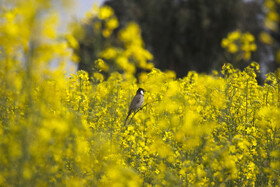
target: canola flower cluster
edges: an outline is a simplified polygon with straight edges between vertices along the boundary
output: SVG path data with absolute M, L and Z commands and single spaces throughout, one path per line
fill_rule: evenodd
M 38 18 L 34 15 L 41 11 L 42 15 L 49 11 L 47 4 L 42 5 L 43 0 L 28 0 L 27 4 L 20 1 L 7 9 L 3 9 L 0 16 L 0 38 L 7 40 L 0 45 L 0 96 L 0 186 L 220 186 L 275 186 L 280 184 L 280 79 L 280 71 L 268 74 L 264 85 L 258 85 L 256 75 L 259 71 L 259 65 L 254 62 L 243 71 L 236 69 L 230 64 L 225 64 L 220 72 L 215 72 L 211 75 L 205 75 L 190 71 L 185 78 L 177 79 L 175 73 L 169 71 L 163 72 L 154 68 L 148 73 L 143 73 L 136 77 L 113 72 L 106 80 L 101 73 L 94 77 L 90 77 L 83 70 L 66 77 L 63 63 L 72 56 L 70 47 L 77 44 L 74 37 L 68 34 L 65 40 L 57 39 L 58 35 L 53 27 L 43 23 L 52 18 L 48 17 Z M 125 127 L 124 123 L 130 102 L 139 86 L 146 90 L 144 106 Z M 100 71 L 106 71 L 106 62 L 100 59 L 95 62 Z M 50 60 L 57 60 L 61 65 L 55 68 L 49 66 Z M 26 6 L 32 2 L 33 6 Z M 23 29 L 22 25 L 30 29 Z
M 96 63 L 97 66 L 102 66 L 101 68 L 96 66 L 92 67 L 97 71 L 102 70 L 103 74 L 110 74 L 116 71 L 121 72 L 126 76 L 131 76 L 135 73 L 137 68 L 143 70 L 150 71 L 154 66 L 152 62 L 153 56 L 148 50 L 144 48 L 144 43 L 142 40 L 140 27 L 136 23 L 132 22 L 128 23 L 125 27 L 119 28 L 119 23 L 114 13 L 114 10 L 109 6 L 103 6 L 99 8 L 94 6 L 92 10 L 88 12 L 83 22 L 83 27 L 88 28 L 83 32 L 76 32 L 80 30 L 80 28 L 74 26 L 74 36 L 79 40 L 86 41 L 87 45 L 93 46 L 94 52 L 97 58 L 101 58 L 105 60 L 101 63 Z
M 250 33 L 249 32 L 243 33 L 241 31 L 237 30 L 230 33 L 228 33 L 227 37 L 222 40 L 221 45 L 224 49 L 225 48 L 228 53 L 233 54 L 239 59 L 236 60 L 240 60 L 242 59 L 246 60 L 250 60 L 251 56 L 251 53 L 257 50 L 257 47 L 255 43 L 255 37 Z

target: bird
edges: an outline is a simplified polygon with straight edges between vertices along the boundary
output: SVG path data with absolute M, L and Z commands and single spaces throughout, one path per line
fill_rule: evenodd
M 131 113 L 136 111 L 143 105 L 144 99 L 144 94 L 145 90 L 143 88 L 139 88 L 136 93 L 136 94 L 132 100 L 129 108 L 128 114 L 125 121 L 125 124 L 127 120 L 131 114 Z

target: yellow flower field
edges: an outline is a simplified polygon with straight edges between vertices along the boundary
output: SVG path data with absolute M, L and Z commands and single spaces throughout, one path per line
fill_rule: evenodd
M 96 72 L 91 78 L 84 70 L 67 76 L 64 65 L 71 59 L 78 59 L 71 53 L 71 46 L 79 47 L 75 37 L 68 33 L 62 36 L 56 32 L 56 21 L 57 15 L 53 13 L 48 1 L 36 0 L 16 1 L 4 1 L 11 6 L 1 7 L 0 16 L 0 148 L 0 186 L 221 186 L 274 186 L 280 184 L 280 71 L 268 74 L 264 85 L 258 85 L 256 75 L 259 71 L 259 66 L 255 61 L 243 71 L 236 69 L 230 64 L 225 64 L 220 72 L 213 72 L 210 76 L 190 71 L 186 77 L 177 80 L 175 73 L 169 71 L 162 72 L 146 61 L 152 59 L 152 55 L 145 49 L 139 34 L 139 27 L 133 22 L 128 27 L 120 32 L 120 39 L 125 45 L 124 49 L 109 48 L 100 53 L 104 60 L 96 59 Z M 125 125 L 124 124 L 130 102 L 139 87 L 146 89 L 143 108 Z M 112 72 L 106 61 L 115 59 L 123 73 Z M 96 15 L 103 19 L 111 19 L 111 9 L 107 7 L 103 12 Z M 142 67 L 150 72 L 134 77 L 135 67 Z M 113 30 L 118 24 L 117 20 L 111 20 L 108 26 Z M 102 75 L 104 71 L 110 73 L 108 79 Z M 52 61 L 58 62 L 56 67 L 49 66 Z M 112 30 L 108 29 L 104 37 L 109 36 Z M 42 17 L 35 17 L 40 12 Z M 138 37 L 131 37 L 128 32 Z M 135 61 L 129 61 L 133 56 Z M 247 50 L 246 58 L 250 55 Z

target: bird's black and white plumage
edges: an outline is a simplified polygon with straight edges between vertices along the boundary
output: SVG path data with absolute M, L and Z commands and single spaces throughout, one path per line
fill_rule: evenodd
M 130 105 L 129 109 L 128 114 L 125 121 L 126 122 L 128 118 L 131 114 L 131 113 L 136 111 L 143 105 L 144 99 L 144 94 L 145 90 L 141 88 L 139 88 L 136 93 L 136 94 L 133 99 Z

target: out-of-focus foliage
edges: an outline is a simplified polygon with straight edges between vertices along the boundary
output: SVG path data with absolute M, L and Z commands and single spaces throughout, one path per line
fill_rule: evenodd
M 154 68 L 149 73 L 140 73 L 138 84 L 135 77 L 128 73 L 112 72 L 106 80 L 100 71 L 109 71 L 110 66 L 100 59 L 95 62 L 96 71 L 90 78 L 84 70 L 70 76 L 65 75 L 63 62 L 71 57 L 70 47 L 79 46 L 74 36 L 68 33 L 64 38 L 58 35 L 54 26 L 58 15 L 52 14 L 50 1 L 37 0 L 19 1 L 6 1 L 1 10 L 0 21 L 1 52 L 0 63 L 0 186 L 162 186 L 275 186 L 280 184 L 280 93 L 279 72 L 268 74 L 263 86 L 257 85 L 256 76 L 260 65 L 253 63 L 242 71 L 236 69 L 230 64 L 224 64 L 220 75 L 216 72 L 209 76 L 192 72 L 178 80 L 172 71 L 163 72 Z M 123 125 L 130 102 L 139 86 L 146 90 L 144 107 L 138 112 L 127 126 Z M 57 60 L 58 67 L 49 67 L 49 61 Z M 112 15 L 105 12 L 98 16 L 102 18 Z M 127 58 L 126 53 L 119 53 L 123 58 Z M 75 33 L 83 35 L 77 27 Z M 137 26 L 131 25 L 136 30 Z
M 280 61 L 280 36 L 279 32 L 280 20 L 280 1 L 276 0 L 265 0 L 264 3 L 265 16 L 264 23 L 264 27 L 267 29 L 261 33 L 260 34 L 260 40 L 264 43 L 272 47 L 272 53 L 274 57 L 274 62 L 275 60 L 278 64 L 273 65 L 276 67 L 279 67 Z
M 124 28 L 117 30 L 119 23 L 112 8 L 108 6 L 102 6 L 99 10 L 96 6 L 91 12 L 88 12 L 87 16 L 83 21 L 82 27 L 74 28 L 74 36 L 80 42 L 80 47 L 75 50 L 80 59 L 78 70 L 86 70 L 89 74 L 91 76 L 93 72 L 96 72 L 98 68 L 94 62 L 98 58 L 102 58 L 104 66 L 102 72 L 107 78 L 110 73 L 117 71 L 128 75 L 132 75 L 136 73 L 137 68 L 143 70 L 151 70 L 154 64 L 150 62 L 153 58 L 152 54 L 144 48 L 144 44 L 141 35 L 141 31 L 138 25 L 132 22 L 128 23 Z M 84 28 L 84 32 L 81 37 L 81 32 L 76 31 Z
M 204 0 L 200 1 L 194 0 L 140 0 L 132 0 L 128 1 L 124 0 L 106 0 L 104 4 L 111 6 L 114 10 L 118 19 L 119 27 L 112 34 L 110 38 L 106 38 L 102 43 L 106 41 L 114 45 L 118 42 L 116 31 L 125 27 L 132 21 L 138 23 L 142 31 L 142 36 L 147 48 L 154 56 L 154 62 L 156 67 L 162 70 L 170 69 L 175 71 L 178 77 L 184 77 L 190 69 L 199 72 L 210 72 L 215 69 L 218 71 L 224 62 L 223 50 L 220 45 L 222 38 L 226 37 L 227 33 L 237 30 L 244 32 L 249 32 L 257 37 L 255 42 L 258 46 L 258 51 L 252 54 L 253 60 L 260 62 L 260 65 L 263 70 L 262 79 L 264 79 L 267 72 L 275 71 L 278 66 L 276 62 L 278 58 L 279 35 L 276 29 L 279 24 L 277 20 L 279 16 L 278 1 L 274 0 L 261 1 L 225 0 L 220 0 L 210 1 Z M 79 40 L 83 47 L 78 54 L 82 59 L 80 64 L 80 68 L 92 74 L 92 67 L 88 65 L 97 55 L 99 51 L 105 49 L 99 44 L 91 44 L 86 40 Z M 235 67 L 242 69 L 250 63 L 243 60 L 235 64 Z M 277 41 L 272 44 L 271 39 Z
M 241 12 L 242 0 L 211 0 L 213 1 L 203 0 L 199 1 L 195 0 L 140 0 L 108 0 L 103 4 L 111 6 L 114 10 L 119 21 L 119 29 L 125 28 L 132 21 L 137 23 L 140 27 L 142 31 L 142 36 L 147 48 L 154 56 L 155 66 L 163 71 L 167 69 L 174 70 L 179 77 L 185 76 L 189 70 L 194 70 L 200 72 L 211 72 L 212 69 L 217 69 L 222 66 L 223 50 L 220 45 L 221 39 L 229 32 L 236 28 Z M 88 35 L 85 40 L 79 40 L 83 47 L 78 55 L 82 58 L 80 68 L 91 73 L 92 69 L 86 65 L 88 61 L 92 61 L 91 57 L 99 51 L 104 49 L 99 44 L 89 43 L 87 39 L 92 36 Z M 106 38 L 105 40 L 113 45 L 118 41 L 118 36 L 117 32 L 113 32 L 111 39 Z M 83 26 L 88 30 L 89 27 Z M 96 18 L 91 20 L 95 22 Z

